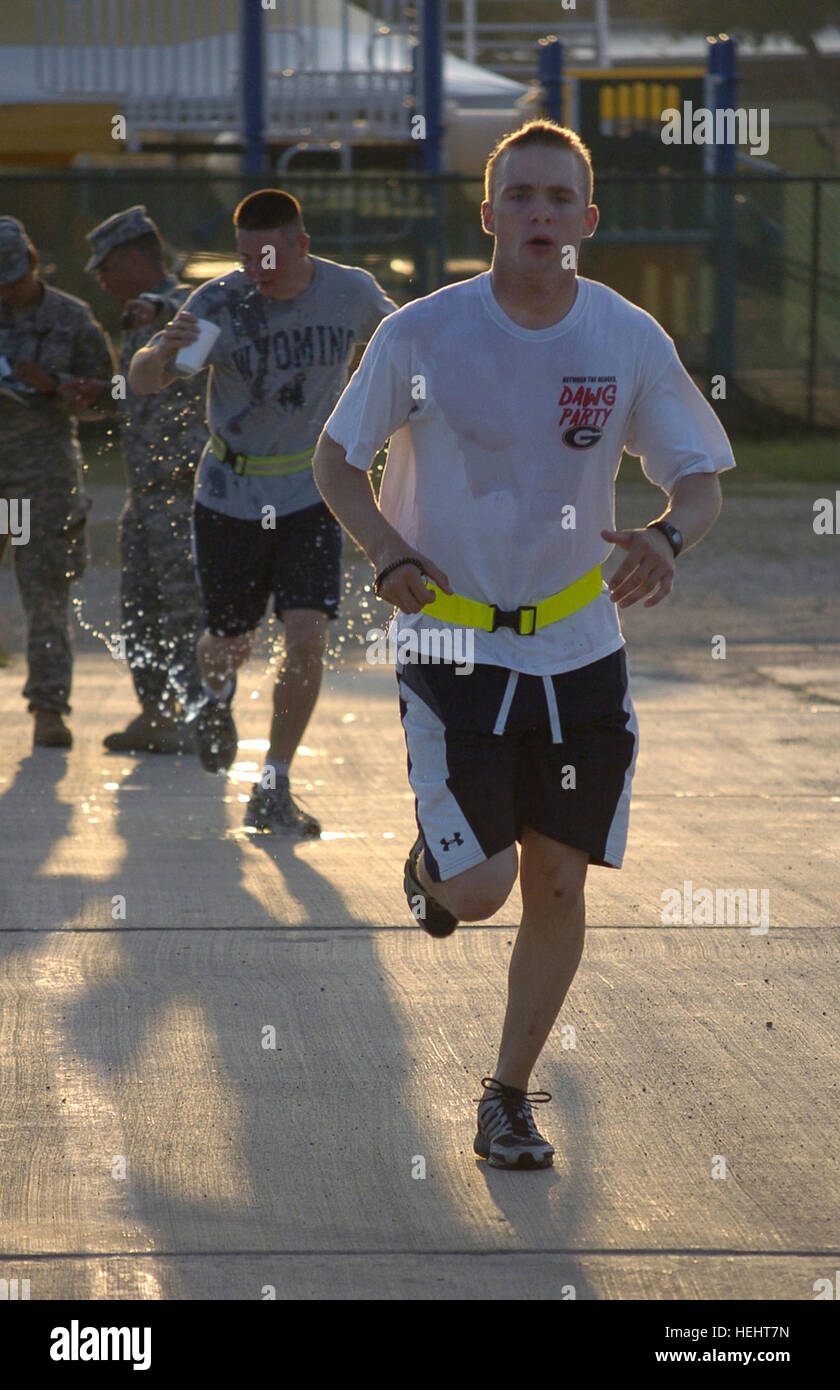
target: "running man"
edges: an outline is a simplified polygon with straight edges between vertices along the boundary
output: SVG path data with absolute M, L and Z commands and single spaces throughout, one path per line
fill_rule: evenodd
M 717 473 L 735 466 L 725 432 L 678 359 L 673 342 L 650 316 L 604 285 L 576 275 L 579 244 L 597 230 L 589 152 L 574 132 L 548 122 L 533 122 L 501 141 L 487 161 L 482 224 L 496 242 L 490 271 L 406 305 L 380 326 L 318 443 L 314 474 L 326 502 L 373 562 L 378 595 L 399 609 L 399 630 L 453 624 L 474 629 L 474 668 L 468 678 L 453 665 L 398 665 L 397 678 L 419 834 L 405 865 L 408 905 L 431 936 L 447 936 L 459 922 L 486 920 L 504 906 L 518 874 L 524 909 L 509 969 L 507 1008 L 495 1072 L 484 1079 L 474 1151 L 499 1168 L 549 1167 L 554 1150 L 535 1128 L 530 1101 L 551 1099 L 545 1092 L 528 1093 L 529 1080 L 578 967 L 585 937 L 584 886 L 588 865 L 622 866 L 638 738 L 617 607 L 659 604 L 672 590 L 677 555 L 702 539 L 722 507 Z M 624 446 L 670 498 L 665 512 L 643 529 L 614 530 L 614 483 Z M 377 506 L 366 471 L 387 438 L 392 440 Z M 600 576 L 612 544 L 626 553 L 607 587 Z
M 324 504 L 312 477 L 312 457 L 320 429 L 344 389 L 355 343 L 365 343 L 381 320 L 396 308 L 370 273 L 311 255 L 298 200 L 283 191 L 268 189 L 249 194 L 238 206 L 233 217 L 242 268 L 200 286 L 169 325 L 133 357 L 128 383 L 139 395 L 157 391 L 175 379 L 170 364 L 178 350 L 197 339 L 199 318 L 222 329 L 204 364 L 209 367 L 209 439 L 198 468 L 193 519 L 195 551 L 206 625 L 197 650 L 206 699 L 195 721 L 197 749 L 203 766 L 212 773 L 229 768 L 236 756 L 237 734 L 231 708 L 238 669 L 248 657 L 270 596 L 285 631 L 285 659 L 275 686 L 269 750 L 245 814 L 245 825 L 253 830 L 318 835 L 320 823 L 296 806 L 289 791 L 289 767 L 319 696 L 329 620 L 337 616 L 341 576 L 341 529 Z

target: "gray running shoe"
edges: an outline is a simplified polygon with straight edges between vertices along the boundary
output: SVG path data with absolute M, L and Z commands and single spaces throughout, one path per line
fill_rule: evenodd
M 254 788 L 244 818 L 244 825 L 248 828 L 265 833 L 279 833 L 294 834 L 300 837 L 314 837 L 320 835 L 321 825 L 315 818 L 302 811 L 292 799 L 288 781 L 281 778 L 276 788 L 266 788 L 257 783 Z
M 208 699 L 201 707 L 194 722 L 195 747 L 202 765 L 207 772 L 215 773 L 229 768 L 235 760 L 238 746 L 238 735 L 229 703 L 220 703 Z
M 530 1169 L 551 1167 L 554 1149 L 537 1131 L 531 1112 L 531 1102 L 545 1103 L 552 1098 L 548 1092 L 527 1093 L 517 1088 L 505 1086 L 493 1078 L 483 1078 L 481 1083 L 485 1090 L 485 1095 L 479 1103 L 478 1116 L 478 1130 L 474 1143 L 474 1153 L 486 1159 L 491 1166 L 508 1169 Z

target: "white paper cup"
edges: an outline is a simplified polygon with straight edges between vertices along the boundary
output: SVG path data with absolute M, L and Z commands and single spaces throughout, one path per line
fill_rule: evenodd
M 179 350 L 174 359 L 172 369 L 177 376 L 188 377 L 196 373 L 203 365 L 221 331 L 220 327 L 208 320 L 199 318 L 197 321 L 200 329 L 199 336 L 195 341 Z

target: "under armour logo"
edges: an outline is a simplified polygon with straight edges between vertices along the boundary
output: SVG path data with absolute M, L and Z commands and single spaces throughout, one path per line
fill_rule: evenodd
M 460 834 L 460 832 L 456 831 L 452 839 L 448 840 L 444 838 L 441 838 L 440 843 L 446 852 L 452 844 L 456 844 L 460 846 L 464 843 Z

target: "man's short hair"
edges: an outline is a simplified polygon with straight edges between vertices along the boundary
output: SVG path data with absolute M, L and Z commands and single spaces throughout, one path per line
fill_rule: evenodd
M 150 231 L 124 242 L 120 243 L 113 249 L 121 251 L 128 250 L 136 250 L 148 261 L 155 266 L 163 268 L 165 261 L 165 253 L 162 241 L 157 232 Z
M 305 232 L 301 206 L 294 196 L 281 190 L 271 189 L 264 189 L 249 194 L 241 201 L 235 210 L 233 217 L 234 226 L 247 231 L 267 231 L 279 228 L 286 230 L 291 229 L 301 233 Z
M 575 131 L 548 120 L 536 120 L 526 124 L 519 129 L 501 138 L 488 157 L 485 169 L 485 201 L 492 203 L 495 166 L 500 156 L 511 149 L 526 146 L 551 146 L 571 150 L 585 169 L 586 175 L 587 204 L 591 204 L 594 190 L 594 176 L 590 151 Z

